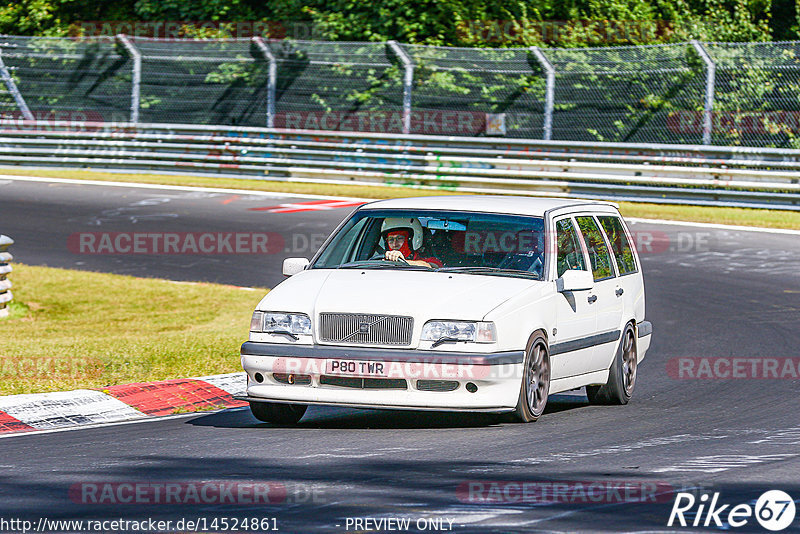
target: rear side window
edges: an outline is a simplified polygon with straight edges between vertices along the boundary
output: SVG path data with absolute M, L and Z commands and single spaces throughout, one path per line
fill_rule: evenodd
M 579 227 L 584 237 L 589 254 L 594 280 L 597 281 L 613 277 L 613 273 L 611 265 L 611 257 L 602 235 L 600 229 L 594 219 L 589 216 L 575 217 Z
M 637 267 L 631 247 L 621 222 L 618 217 L 610 216 L 597 217 L 611 245 L 612 251 L 615 257 L 618 270 L 620 275 L 623 275 L 637 272 Z
M 576 269 L 581 270 L 586 270 L 585 262 L 582 250 L 579 243 L 579 237 L 570 219 L 563 219 L 556 222 L 557 250 L 557 267 L 558 277 L 561 277 L 566 270 Z

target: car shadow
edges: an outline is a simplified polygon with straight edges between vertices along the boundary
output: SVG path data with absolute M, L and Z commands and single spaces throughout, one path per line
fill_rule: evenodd
M 509 414 L 375 409 L 361 409 L 342 407 L 310 406 L 302 420 L 294 425 L 283 425 L 261 422 L 254 418 L 247 407 L 224 410 L 206 414 L 187 420 L 185 424 L 223 428 L 276 428 L 309 429 L 434 429 L 457 428 L 483 428 L 515 423 Z M 584 394 L 568 395 L 553 395 L 549 400 L 543 417 L 561 412 L 576 410 L 590 406 Z

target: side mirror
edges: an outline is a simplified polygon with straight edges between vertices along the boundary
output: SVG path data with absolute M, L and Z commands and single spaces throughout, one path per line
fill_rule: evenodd
M 282 271 L 284 275 L 288 277 L 298 273 L 304 270 L 308 266 L 310 262 L 307 258 L 286 258 L 283 263 Z
M 589 271 L 583 270 L 566 270 L 561 277 L 556 280 L 557 292 L 577 291 L 588 290 L 592 289 L 594 281 L 593 276 Z

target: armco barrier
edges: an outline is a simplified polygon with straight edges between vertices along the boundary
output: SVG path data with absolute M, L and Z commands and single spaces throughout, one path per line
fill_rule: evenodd
M 789 149 L 577 142 L 340 132 L 190 125 L 107 123 L 44 123 L 33 121 L 0 130 L 0 165 L 72 167 L 227 176 L 282 181 L 361 184 L 460 191 L 580 197 L 670 203 L 800 210 L 800 150 Z
M 4 235 L 0 235 L 0 317 L 4 317 L 8 316 L 8 304 L 14 296 L 10 290 L 12 286 L 11 282 L 7 277 L 13 268 L 8 264 L 13 258 L 7 249 L 15 242 L 9 237 Z

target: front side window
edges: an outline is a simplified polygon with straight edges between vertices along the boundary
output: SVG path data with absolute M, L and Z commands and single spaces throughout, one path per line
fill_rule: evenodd
M 310 268 L 423 269 L 505 276 L 515 276 L 538 279 L 542 277 L 544 262 L 544 240 L 543 219 L 539 217 L 466 212 L 423 210 L 362 210 L 356 212 L 340 229 L 320 252 Z M 422 261 L 430 267 L 426 267 L 413 263 Z M 408 261 L 397 260 L 397 255 Z
M 581 216 L 575 218 L 580 230 L 583 235 L 588 252 L 593 275 L 595 281 L 602 280 L 613 276 L 610 253 L 606 245 L 599 227 L 593 218 L 589 216 Z
M 361 219 L 353 217 L 344 224 L 339 230 L 332 240 L 324 249 L 315 263 L 322 265 L 337 265 L 346 262 L 356 253 L 354 250 L 356 243 L 360 238 L 364 231 L 368 219 Z
M 561 277 L 566 270 L 586 270 L 585 262 L 582 250 L 579 243 L 579 237 L 570 219 L 562 219 L 556 222 L 557 254 L 557 269 L 558 277 Z
M 612 216 L 602 216 L 598 218 L 611 246 L 616 262 L 619 274 L 623 275 L 637 272 L 636 262 L 629 242 L 621 222 L 618 217 Z

